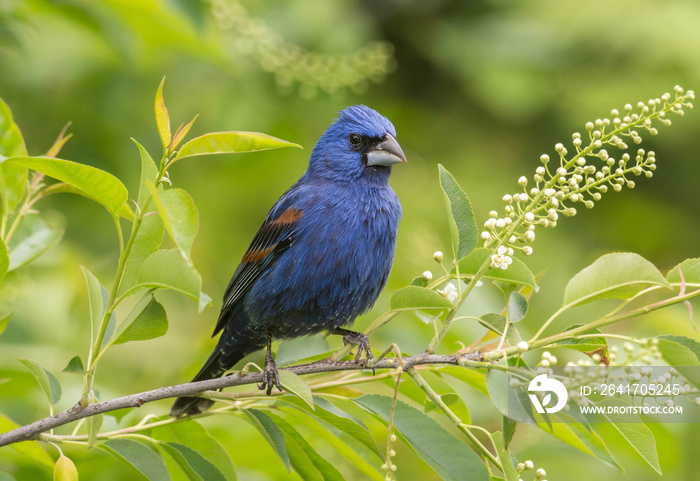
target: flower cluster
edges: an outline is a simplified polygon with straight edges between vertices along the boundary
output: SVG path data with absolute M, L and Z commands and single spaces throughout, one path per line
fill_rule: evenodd
M 521 191 L 503 196 L 505 215 L 501 216 L 498 211 L 491 211 L 481 234 L 485 247 L 499 246 L 498 254 L 492 256 L 492 267 L 508 268 L 500 261 L 497 266 L 494 257 L 503 256 L 500 248 L 519 249 L 526 255 L 532 254 L 532 247 L 527 245 L 535 240 L 536 227 L 556 227 L 560 215 L 573 217 L 577 212 L 575 203 L 591 209 L 609 189 L 618 192 L 624 187 L 635 188 L 634 177 L 651 177 L 656 167 L 655 152 L 639 149 L 633 156 L 625 151 L 617 159 L 605 147 L 611 147 L 624 151 L 629 150 L 628 141 L 638 145 L 642 140 L 640 131 L 645 130 L 652 135 L 658 133 L 655 124 L 671 125 L 668 114 L 684 115 L 684 108 L 692 109 L 693 91 L 685 91 L 676 85 L 673 98 L 667 93 L 661 97 L 638 103 L 636 109 L 630 104 L 626 105 L 622 114 L 617 109 L 611 110 L 611 118 L 598 119 L 585 125 L 587 134 L 574 133 L 572 137 L 574 155 L 570 157 L 567 149 L 561 142 L 555 145 L 556 156 L 553 161 L 547 153 L 539 157 L 542 165 L 537 168 L 531 180 L 522 175 L 518 180 Z M 584 137 L 588 141 L 584 147 Z
M 249 57 L 259 64 L 262 69 L 275 75 L 279 88 L 290 89 L 294 83 L 300 84 L 300 92 L 307 97 L 312 97 L 319 89 L 331 92 L 348 87 L 359 92 L 365 90 L 369 81 L 380 82 L 394 69 L 393 46 L 387 42 L 372 42 L 354 52 L 343 55 L 329 55 L 310 52 L 297 45 L 285 41 L 273 32 L 259 19 L 251 18 L 245 7 L 236 0 L 210 0 L 213 16 L 218 26 L 224 31 L 235 31 L 236 39 L 233 45 L 237 52 Z

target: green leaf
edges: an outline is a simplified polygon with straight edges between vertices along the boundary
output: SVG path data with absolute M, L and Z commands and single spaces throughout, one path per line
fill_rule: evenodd
M 503 473 L 506 481 L 519 481 L 519 477 L 516 468 L 513 464 L 510 451 L 507 448 L 503 433 L 498 431 L 491 435 L 496 448 L 497 454 L 503 468 Z
M 443 166 L 439 164 L 439 176 L 441 187 L 443 191 L 450 216 L 450 225 L 453 236 L 456 240 L 457 250 L 457 259 L 461 259 L 467 256 L 476 246 L 479 237 L 479 233 L 470 202 L 466 194 L 459 185 L 454 178 Z
M 0 238 L 0 284 L 4 280 L 5 276 L 8 271 L 10 264 L 10 260 L 7 247 L 4 242 L 2 238 Z
M 249 421 L 263 436 L 280 458 L 288 472 L 292 471 L 284 437 L 280 429 L 271 419 L 268 415 L 261 411 L 254 409 L 247 409 L 243 411 Z
M 150 155 L 142 145 L 134 139 L 130 139 L 135 143 L 140 153 L 141 165 L 141 171 L 139 185 L 139 191 L 137 201 L 138 206 L 142 209 L 145 208 L 145 203 L 150 194 L 146 182 L 148 180 L 155 184 L 158 173 L 158 169 Z
M 165 335 L 168 329 L 168 323 L 166 311 L 160 303 L 151 296 L 147 303 L 137 314 L 126 318 L 115 335 L 115 339 L 114 344 L 120 344 L 132 341 L 138 341 L 152 339 Z
M 147 478 L 152 481 L 167 481 L 171 480 L 161 455 L 141 442 L 130 439 L 120 438 L 116 437 L 96 446 L 108 452 L 136 469 Z
M 60 383 L 56 376 L 40 364 L 38 362 L 24 358 L 18 358 L 19 361 L 26 366 L 36 379 L 50 403 L 54 405 L 59 402 L 62 394 L 62 391 Z
M 517 258 L 513 257 L 511 265 L 505 270 L 498 268 L 488 268 L 482 278 L 484 278 L 509 283 L 529 286 L 535 288 L 536 286 L 536 280 L 534 275 L 524 263 Z M 493 253 L 491 249 L 481 248 L 476 248 L 466 257 L 459 262 L 459 271 L 460 275 L 473 276 L 478 272 L 484 263 L 490 262 L 490 258 Z
M 663 475 L 659 464 L 656 441 L 652 432 L 641 420 L 637 414 L 619 412 L 615 414 L 603 414 L 628 442 L 659 475 Z M 611 406 L 628 407 L 632 405 L 618 398 L 606 398 L 597 403 L 600 406 Z
M 283 432 L 287 434 L 286 440 L 291 462 L 294 468 L 301 476 L 305 480 L 316 478 L 325 481 L 344 481 L 343 477 L 334 466 L 320 456 L 316 451 L 299 433 L 292 425 L 280 417 L 270 414 L 276 425 L 280 427 Z M 289 448 L 292 446 L 297 446 L 298 450 Z
M 198 117 L 198 113 L 189 123 L 183 126 L 182 123 L 177 130 L 170 144 L 170 149 L 173 150 L 177 148 L 185 137 L 189 132 L 194 123 Z
M 278 372 L 280 383 L 285 390 L 299 397 L 303 400 L 314 410 L 314 403 L 311 390 L 307 383 L 298 375 L 288 370 L 280 369 Z
M 14 157 L 5 161 L 37 171 L 68 184 L 75 188 L 80 194 L 89 198 L 102 205 L 115 217 L 122 207 L 128 200 L 128 191 L 118 178 L 107 172 L 91 166 L 61 159 L 46 157 L 30 157 Z
M 485 374 L 476 370 L 453 366 L 446 366 L 441 368 L 439 372 L 450 376 L 473 387 L 483 394 L 488 396 L 488 392 L 485 380 Z
M 637 254 L 631 253 L 611 253 L 603 256 L 577 274 L 570 280 L 565 289 L 564 300 L 564 305 L 576 306 L 600 299 L 628 299 L 648 287 L 656 285 L 670 288 L 669 284 L 655 266 L 645 259 Z
M 86 281 L 90 311 L 91 321 L 91 327 L 99 326 L 102 320 L 103 314 L 104 300 L 102 294 L 104 288 L 101 285 L 99 281 L 88 269 L 83 266 L 81 266 Z M 108 339 L 106 335 L 104 339 Z
M 507 448 L 512 440 L 515 434 L 517 426 L 517 423 L 506 416 L 502 416 L 502 423 L 503 439 L 504 447 Z
M 128 258 L 118 296 L 121 296 L 138 283 L 138 277 L 139 271 L 143 263 L 148 257 L 157 252 L 162 242 L 165 231 L 162 219 L 157 213 L 150 213 L 145 215 L 137 233 Z
M 309 415 L 318 419 L 339 430 L 358 441 L 366 447 L 380 458 L 382 457 L 375 440 L 367 427 L 358 420 L 325 399 L 318 396 L 314 396 L 315 406 L 315 410 L 312 410 L 308 404 L 297 397 L 289 396 L 281 396 L 280 401 L 290 404 Z
M 165 78 L 164 76 L 158 88 L 155 99 L 155 115 L 158 132 L 163 146 L 164 152 L 168 154 L 168 150 L 171 140 L 170 120 L 164 100 L 163 93 Z
M 486 385 L 491 401 L 501 414 L 508 417 L 517 422 L 531 422 L 533 419 L 531 409 L 531 405 L 529 399 L 527 407 L 523 406 L 516 390 L 510 383 L 510 378 L 507 372 L 494 369 L 490 369 L 487 373 L 485 379 Z M 499 364 L 506 366 L 505 360 L 500 360 Z
M 547 424 L 543 423 L 539 423 L 539 427 L 547 433 L 583 452 L 598 459 L 614 469 L 624 472 L 623 468 L 615 459 L 599 435 L 591 429 L 588 429 L 579 423 L 574 422 L 574 418 L 561 412 L 555 415 L 564 421 Z
M 27 458 L 50 468 L 54 467 L 54 462 L 52 458 L 42 447 L 38 441 L 28 441 L 10 445 L 13 449 Z M 0 413 L 0 433 L 4 433 L 20 427 L 19 425 L 13 422 Z
M 218 440 L 210 435 L 202 425 L 193 420 L 187 420 L 187 421 L 161 426 L 152 430 L 152 436 L 159 441 L 175 443 L 186 446 L 194 450 L 214 465 L 224 476 L 226 480 L 233 481 L 236 479 L 236 473 L 230 457 L 224 448 Z
M 193 201 L 187 192 L 179 188 L 175 188 L 159 192 L 151 181 L 147 179 L 146 183 L 152 195 L 163 221 L 166 230 L 181 251 L 183 256 L 188 259 L 190 255 L 191 247 L 198 230 L 198 214 Z
M 53 481 L 78 481 L 78 474 L 77 469 L 71 459 L 60 453 L 60 456 L 56 462 L 54 469 L 53 477 Z
M 1 316 L 0 317 L 0 334 L 1 336 L 4 332 L 7 326 L 12 313 L 8 313 L 8 314 Z
M 494 313 L 489 313 L 482 316 L 479 320 L 480 324 L 502 337 L 505 328 L 506 320 L 504 317 Z M 515 325 L 510 324 L 506 333 L 506 339 L 511 346 L 517 345 L 522 339 L 520 334 Z
M 518 292 L 512 292 L 510 295 L 507 308 L 508 316 L 508 321 L 512 323 L 518 322 L 525 318 L 527 314 L 528 310 L 528 303 L 527 299 L 523 295 Z
M 188 446 L 177 443 L 165 443 L 160 445 L 173 459 L 187 475 L 190 480 L 195 481 L 227 481 L 222 472 L 212 463 L 199 453 Z
M 203 155 L 227 153 L 242 153 L 267 150 L 288 147 L 295 147 L 302 148 L 297 144 L 291 143 L 265 134 L 253 132 L 230 131 L 228 132 L 216 132 L 208 133 L 190 140 L 183 145 L 176 155 L 175 160 L 198 155 Z
M 658 339 L 662 339 L 676 343 L 677 343 L 685 347 L 694 353 L 696 357 L 700 360 L 700 342 L 694 340 L 685 336 L 675 335 L 662 335 L 657 337 Z M 685 364 L 683 365 L 693 366 L 698 365 L 692 361 L 692 358 L 689 359 L 690 364 Z M 663 356 L 663 350 L 662 353 Z
M 681 272 L 686 283 L 691 284 L 700 284 L 700 258 L 691 258 L 684 261 L 668 271 L 666 278 L 669 283 L 681 283 L 680 274 Z M 680 267 L 680 273 L 678 272 Z
M 139 285 L 146 287 L 164 288 L 171 289 L 186 295 L 196 301 L 200 300 L 201 284 L 201 277 L 190 261 L 183 258 L 179 249 L 161 250 L 154 253 L 144 260 L 139 271 L 137 280 Z
M 85 374 L 85 369 L 82 361 L 80 356 L 76 355 L 71 359 L 67 365 L 62 371 L 62 372 L 66 373 Z
M 434 309 L 450 309 L 455 306 L 447 299 L 435 291 L 430 289 L 416 286 L 408 286 L 395 291 L 391 298 L 391 310 Z
M 605 348 L 607 352 L 608 345 L 605 337 L 601 336 L 602 337 L 594 337 L 578 339 L 566 339 L 555 343 L 555 345 L 565 347 L 582 352 L 587 352 L 596 350 L 601 348 Z M 602 332 L 596 328 L 592 328 L 580 334 L 601 334 Z M 584 324 L 577 323 L 567 327 L 561 332 L 566 332 L 584 325 Z
M 657 337 L 658 341 L 658 348 L 664 361 L 678 370 L 688 382 L 697 388 L 700 389 L 700 355 L 700 343 L 683 336 L 674 336 L 667 335 Z
M 304 336 L 291 339 L 285 339 L 280 343 L 275 356 L 275 360 L 278 366 L 284 366 L 289 365 L 297 361 L 314 357 L 329 352 L 329 345 L 325 335 L 315 335 L 313 336 Z
M 14 123 L 11 111 L 7 104 L 0 98 L 0 197 L 2 200 L 2 207 L 0 211 L 7 213 L 14 211 L 22 198 L 25 190 L 27 175 L 27 169 L 20 165 L 2 162 L 5 157 L 26 156 L 27 152 L 19 127 Z
M 21 221 L 17 230 L 10 241 L 9 250 L 9 270 L 11 271 L 29 263 L 55 246 L 63 238 L 64 230 L 62 227 L 51 227 L 38 215 L 28 215 Z
M 88 436 L 88 448 L 92 447 L 96 444 L 97 436 L 102 426 L 104 418 L 104 414 L 98 414 L 100 415 L 91 416 L 86 419 L 86 425 Z
M 489 480 L 490 478 L 485 465 L 479 457 L 462 441 L 443 429 L 437 422 L 427 415 L 403 402 L 397 401 L 394 417 L 394 426 L 423 460 L 428 464 L 445 480 L 464 480 L 465 473 L 469 473 L 469 481 Z M 370 394 L 354 400 L 355 403 L 373 413 L 388 422 L 390 417 L 393 398 L 386 396 Z

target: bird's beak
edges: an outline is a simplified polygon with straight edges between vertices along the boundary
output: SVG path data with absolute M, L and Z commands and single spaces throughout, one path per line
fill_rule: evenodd
M 380 165 L 381 166 L 390 166 L 399 163 L 407 162 L 406 161 L 405 155 L 397 141 L 391 134 L 387 133 L 382 141 L 374 147 L 374 149 L 367 153 L 367 165 L 372 166 Z

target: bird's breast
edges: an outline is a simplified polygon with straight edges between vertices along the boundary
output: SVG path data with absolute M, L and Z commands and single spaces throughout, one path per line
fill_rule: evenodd
M 334 328 L 350 322 L 373 305 L 387 281 L 393 260 L 398 224 L 402 210 L 395 194 L 387 185 L 386 189 L 330 189 L 313 196 L 310 205 L 300 206 L 304 213 L 292 245 L 280 258 L 274 268 L 256 282 L 250 299 L 255 299 L 255 305 L 247 305 L 245 310 L 269 323 L 282 324 L 279 330 L 288 333 L 291 328 L 298 334 Z

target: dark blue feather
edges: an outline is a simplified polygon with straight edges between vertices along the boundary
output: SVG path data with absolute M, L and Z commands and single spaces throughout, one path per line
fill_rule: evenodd
M 392 265 L 401 208 L 398 198 L 389 185 L 390 165 L 368 165 L 368 156 L 371 151 L 382 147 L 385 140 L 390 139 L 402 160 L 403 153 L 395 142 L 396 130 L 386 118 L 366 106 L 352 106 L 340 112 L 339 117 L 322 136 L 313 149 L 307 171 L 274 205 L 236 270 L 226 291 L 223 305 L 214 333 L 223 331 L 216 348 L 195 380 L 219 376 L 246 355 L 264 346 L 268 333 L 277 338 L 289 338 L 328 330 L 332 332 L 351 323 L 356 317 L 371 308 L 385 285 Z M 199 412 L 211 404 L 197 398 L 179 398 L 171 410 L 172 415 Z

